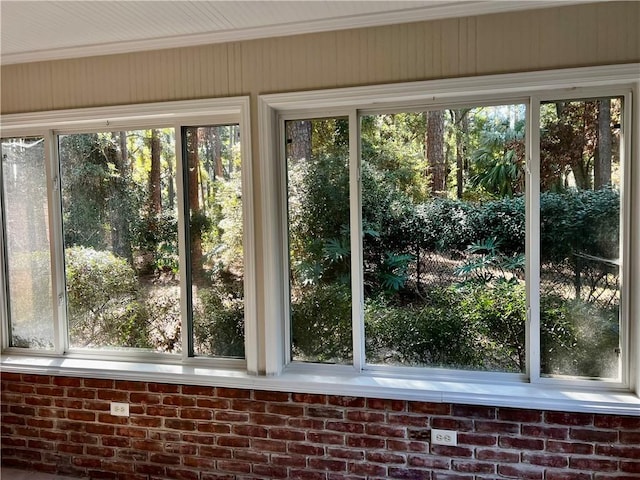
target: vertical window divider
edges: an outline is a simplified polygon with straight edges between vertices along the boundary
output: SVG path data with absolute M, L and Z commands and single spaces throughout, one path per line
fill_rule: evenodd
M 528 165 L 526 179 L 526 230 L 525 253 L 527 260 L 526 266 L 527 306 L 526 349 L 528 357 L 528 373 L 531 384 L 540 381 L 541 360 L 540 339 L 540 128 L 540 99 L 535 96 L 531 96 L 528 104 L 526 134 L 526 156 Z
M 187 203 L 185 199 L 186 191 L 186 172 L 184 158 L 183 129 L 182 125 L 176 124 L 174 128 L 175 135 L 176 171 L 180 173 L 176 175 L 176 196 L 178 208 L 178 245 L 180 272 L 180 298 L 182 354 L 183 361 L 193 356 L 193 342 L 191 314 L 190 266 L 188 220 L 189 213 Z
M 9 323 L 9 303 L 10 297 L 8 289 L 9 285 L 8 281 L 6 240 L 5 209 L 4 191 L 0 192 L 0 300 L 2 303 L 0 306 L 0 348 L 3 350 L 10 346 Z M 4 189 L 4 168 L 0 163 L 0 184 Z
M 62 217 L 62 195 L 61 174 L 57 133 L 50 129 L 45 136 L 45 157 L 48 198 L 51 266 L 52 278 L 52 291 L 54 331 L 54 351 L 59 354 L 66 352 L 69 347 L 66 288 L 64 241 L 64 237 Z
M 362 371 L 366 363 L 365 344 L 363 273 L 363 256 L 362 251 L 363 245 L 362 232 L 361 178 L 360 117 L 356 109 L 352 109 L 349 114 L 349 180 L 350 214 L 351 270 L 352 300 L 352 316 L 353 366 L 358 371 Z

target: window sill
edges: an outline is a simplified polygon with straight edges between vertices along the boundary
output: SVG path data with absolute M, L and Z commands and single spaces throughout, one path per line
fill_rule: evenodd
M 582 388 L 558 388 L 521 383 L 497 383 L 444 380 L 432 380 L 404 378 L 392 378 L 384 375 L 347 373 L 343 370 L 332 372 L 328 367 L 324 373 L 297 371 L 287 371 L 277 376 L 252 376 L 241 370 L 226 369 L 193 365 L 179 365 L 69 358 L 13 355 L 1 355 L 0 366 L 3 372 L 111 379 L 134 381 L 213 386 L 232 388 L 394 399 L 400 400 L 479 405 L 487 406 L 605 414 L 640 416 L 640 397 L 634 393 L 589 390 Z

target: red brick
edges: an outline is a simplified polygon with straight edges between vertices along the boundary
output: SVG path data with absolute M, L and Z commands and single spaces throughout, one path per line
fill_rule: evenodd
M 451 464 L 451 460 L 446 458 L 432 455 L 410 455 L 407 462 L 409 466 L 418 467 L 422 467 L 432 469 L 442 469 L 446 470 L 450 469 Z
M 10 383 L 3 387 L 3 390 L 20 393 L 33 394 L 35 391 L 35 385 L 31 385 L 19 384 Z
M 600 428 L 619 429 L 623 430 L 625 429 L 640 430 L 640 417 L 636 417 L 617 415 L 596 415 L 594 419 L 594 426 Z
M 619 440 L 621 444 L 640 445 L 640 431 L 619 431 Z
M 40 437 L 45 439 L 54 441 L 59 442 L 63 442 L 68 440 L 68 434 L 65 432 L 59 432 L 47 430 L 42 430 L 40 433 Z
M 285 392 L 257 391 L 259 390 L 253 392 L 253 398 L 258 401 L 275 402 L 286 402 L 290 401 L 290 394 Z
M 241 473 L 249 473 L 251 470 L 251 465 L 248 463 L 236 461 L 221 460 L 217 462 L 217 468 L 222 471 L 225 471 Z
M 563 471 L 559 471 L 547 470 L 545 473 L 546 480 L 592 480 L 592 475 L 589 473 L 579 472 Z
M 313 457 L 308 460 L 308 464 L 309 468 L 319 470 L 342 471 L 346 471 L 347 465 L 346 461 L 342 460 L 321 458 Z
M 420 402 L 410 401 L 407 408 L 408 412 L 415 413 L 425 414 L 430 415 L 451 415 L 451 404 L 445 403 Z
M 110 411 L 110 403 L 106 401 L 86 400 L 84 402 L 84 410 L 96 411 L 100 411 L 104 412 L 106 411 Z
M 74 457 L 72 460 L 73 464 L 80 467 L 89 468 L 101 468 L 101 460 L 99 459 L 80 457 Z
M 119 390 L 123 390 L 128 392 L 147 391 L 147 386 L 145 382 L 128 381 L 116 380 L 115 384 L 115 388 Z
M 594 414 L 577 413 L 555 412 L 545 412 L 545 421 L 546 423 L 576 426 L 582 426 L 593 425 L 594 421 Z
M 304 412 L 304 407 L 296 405 L 283 405 L 275 404 L 275 405 L 267 403 L 266 407 L 266 411 L 270 413 L 287 416 L 295 417 L 299 417 L 303 416 Z
M 325 452 L 324 451 L 324 447 L 316 445 L 312 445 L 303 443 L 289 443 L 287 449 L 288 453 L 292 453 L 305 455 L 318 456 L 323 456 Z
M 336 408 L 322 407 L 307 407 L 307 415 L 311 417 L 317 418 L 338 419 L 344 419 L 344 410 Z
M 194 398 L 180 395 L 168 395 L 163 397 L 162 401 L 163 405 L 169 405 L 187 407 L 192 407 L 196 405 L 196 402 Z
M 157 417 L 141 416 L 135 416 L 130 418 L 131 425 L 135 426 L 151 428 L 157 428 L 161 427 L 162 423 L 162 418 Z
M 81 411 L 76 411 L 70 410 L 68 413 L 68 418 L 71 420 L 76 420 L 88 422 L 92 422 L 95 421 L 96 414 L 93 412 L 83 410 Z
M 351 408 L 363 408 L 365 405 L 365 399 L 360 397 L 335 396 L 328 396 L 328 404 L 339 406 Z
M 29 396 L 24 399 L 24 403 L 28 405 L 39 406 L 51 406 L 53 402 L 51 398 L 43 397 L 33 397 Z
M 439 429 L 444 429 L 462 431 L 472 431 L 474 428 L 474 424 L 473 420 L 462 419 L 458 418 L 444 417 L 435 417 L 430 420 L 431 427 Z M 490 430 L 491 433 L 497 433 L 496 431 Z M 495 421 L 490 423 L 496 423 Z
M 209 446 L 199 446 L 198 449 L 199 453 L 199 457 L 222 458 L 220 459 L 228 458 L 232 458 L 232 454 L 233 450 L 230 448 L 225 448 Z
M 497 445 L 498 436 L 494 435 L 482 434 L 466 433 L 458 433 L 457 438 L 458 444 L 466 445 L 487 446 L 492 446 Z
M 249 421 L 249 413 L 242 413 L 230 411 L 216 411 L 214 416 L 217 421 L 226 422 L 241 422 L 245 423 Z
M 336 433 L 322 432 L 307 432 L 307 439 L 309 442 L 316 443 L 336 445 L 344 445 L 345 439 L 344 435 Z
M 544 450 L 544 441 L 539 439 L 524 438 L 518 437 L 509 437 L 501 436 L 499 439 L 499 446 L 505 448 L 528 450 Z
M 353 463 L 349 462 L 348 465 L 348 470 L 349 472 L 361 475 L 366 475 L 368 479 L 375 476 L 384 477 L 386 474 L 387 469 L 385 466 L 362 463 Z
M 569 464 L 567 456 L 549 454 L 539 453 L 534 453 L 526 452 L 522 454 L 522 462 L 540 466 L 544 466 L 558 468 L 566 468 Z
M 566 453 L 579 454 L 590 455 L 594 453 L 594 448 L 592 444 L 583 443 L 579 442 L 567 442 L 550 440 L 547 442 L 547 446 L 546 451 L 554 453 Z
M 227 434 L 231 433 L 231 428 L 229 425 L 225 425 L 217 423 L 209 422 L 197 422 L 197 431 L 202 432 L 220 434 Z
M 306 467 L 306 457 L 298 455 L 282 455 L 272 454 L 270 462 L 274 465 L 289 467 Z
M 367 461 L 376 463 L 391 464 L 404 464 L 406 461 L 406 457 L 400 454 L 387 452 L 367 452 L 366 457 Z
M 520 433 L 520 425 L 516 423 L 496 421 L 476 420 L 475 423 L 475 429 L 477 432 L 492 433 L 510 433 L 515 434 Z
M 347 411 L 347 419 L 352 421 L 361 422 L 377 423 L 381 423 L 385 421 L 385 415 L 384 413 L 365 411 Z
M 349 433 L 364 433 L 364 425 L 358 423 L 340 422 L 332 421 L 328 421 L 325 428 L 328 430 Z
M 543 476 L 543 468 L 529 468 L 521 466 L 507 465 L 498 465 L 498 473 L 502 476 L 510 478 L 524 479 L 537 480 L 542 480 Z
M 569 467 L 578 470 L 586 470 L 592 472 L 612 472 L 618 469 L 618 460 L 604 460 L 593 458 L 571 458 L 569 461 Z
M 179 430 L 192 431 L 196 430 L 196 424 L 193 420 L 171 419 L 165 419 L 164 422 L 165 428 L 174 429 Z
M 425 428 L 419 429 L 408 428 L 407 433 L 407 438 L 413 440 L 423 441 L 427 442 L 430 441 L 431 435 L 431 430 Z
M 186 419 L 212 420 L 213 416 L 213 412 L 211 410 L 205 409 L 194 408 L 190 409 L 191 408 L 185 408 L 180 411 L 180 417 Z
M 369 398 L 371 399 L 367 399 L 367 408 L 376 410 L 397 411 L 407 411 L 407 402 L 400 400 L 374 399 Z
M 595 430 L 591 429 L 586 429 L 572 428 L 570 431 L 570 438 L 587 442 L 614 443 L 618 441 L 618 432 L 616 431 Z
M 168 478 L 180 480 L 199 480 L 199 473 L 195 471 L 175 468 L 167 467 L 166 474 Z
M 147 433 L 145 429 L 126 427 L 121 426 L 116 428 L 116 432 L 115 430 L 116 435 L 123 437 L 140 438 L 145 438 Z
M 217 443 L 219 446 L 236 447 L 236 448 L 241 447 L 250 447 L 250 442 L 249 438 L 244 437 L 226 436 L 222 436 L 217 438 Z
M 215 397 L 215 391 L 214 387 L 205 386 L 201 386 L 183 385 L 181 388 L 181 393 L 184 395 L 194 395 L 211 397 Z
M 107 447 L 87 446 L 86 449 L 86 455 L 97 456 L 103 458 L 113 457 L 115 454 L 115 449 Z
M 501 450 L 481 449 L 476 452 L 476 459 L 481 460 L 495 461 L 501 463 L 516 463 L 520 461 L 520 456 L 518 453 Z
M 132 440 L 131 447 L 137 450 L 147 451 L 152 452 L 164 452 L 164 445 L 160 442 L 149 440 Z
M 254 450 L 260 451 L 280 453 L 284 453 L 287 451 L 287 447 L 286 442 L 276 440 L 268 439 L 251 439 L 251 445 Z
M 310 394 L 292 393 L 292 401 L 297 403 L 320 404 L 327 404 L 327 396 L 319 394 Z
M 232 428 L 233 433 L 237 435 L 244 436 L 259 438 L 265 438 L 269 435 L 267 429 L 259 426 L 251 425 L 234 425 Z
M 521 432 L 523 436 L 527 436 L 532 437 L 549 439 L 564 440 L 568 439 L 569 431 L 569 427 L 551 427 L 540 425 L 522 425 L 522 429 Z
M 396 426 L 370 424 L 365 425 L 365 431 L 368 435 L 389 437 L 400 438 L 406 438 L 406 429 L 402 427 Z
M 386 444 L 388 449 L 398 452 L 426 452 L 427 450 L 428 443 L 418 441 L 406 440 L 391 439 L 387 439 Z
M 184 461 L 185 456 L 189 456 L 196 455 L 199 447 L 199 445 L 190 444 L 169 443 L 164 445 L 164 452 L 171 454 L 178 454 L 182 456 Z M 186 439 L 183 441 L 187 441 Z
M 230 402 L 228 399 L 208 398 L 196 398 L 196 405 L 201 408 L 207 408 L 219 410 L 220 409 L 228 409 L 230 406 Z
M 292 480 L 326 480 L 326 474 L 318 472 L 311 472 L 307 470 L 295 470 L 290 470 L 289 478 Z
M 68 437 L 70 442 L 74 443 L 83 444 L 88 445 L 86 444 L 93 445 L 98 444 L 98 437 L 88 434 L 77 432 L 70 432 Z
M 286 428 L 273 428 L 269 430 L 269 437 L 274 439 L 294 441 L 304 441 L 306 437 L 305 433 L 302 431 L 293 430 Z
M 216 443 L 216 437 L 213 435 L 208 435 L 186 434 L 182 434 L 182 441 L 195 444 L 212 445 Z
M 596 454 L 599 455 L 617 457 L 635 459 L 640 459 L 640 446 L 632 446 L 610 445 L 596 445 Z
M 126 438 L 114 436 L 102 436 L 101 441 L 103 446 L 110 446 L 122 448 L 130 446 L 131 440 L 130 438 Z
M 344 459 L 357 460 L 363 460 L 365 456 L 363 451 L 345 448 L 329 447 L 327 449 L 327 455 L 331 457 Z
M 496 408 L 490 407 L 473 406 L 465 405 L 453 405 L 452 410 L 452 416 L 457 417 L 471 418 L 494 419 L 496 418 Z
M 149 455 L 149 461 L 152 463 L 167 465 L 180 465 L 180 456 L 176 455 L 169 455 L 157 453 Z
M 388 423 L 391 424 L 418 427 L 427 427 L 428 423 L 428 417 L 421 415 L 399 414 L 389 413 L 388 416 Z
M 251 422 L 258 425 L 275 426 L 282 426 L 286 424 L 286 419 L 282 417 L 275 415 L 266 414 L 258 413 L 251 413 L 250 418 Z
M 82 382 L 83 381 L 79 378 L 69 377 L 53 377 L 53 384 L 58 386 L 79 387 L 81 386 Z
M 253 473 L 257 475 L 261 475 L 270 478 L 288 478 L 288 472 L 287 468 L 283 467 L 279 467 L 271 465 L 262 465 L 258 464 L 253 466 Z
M 177 417 L 178 413 L 177 407 L 171 406 L 150 406 L 152 405 L 146 407 L 146 414 L 150 416 L 157 417 Z
M 427 480 L 431 479 L 431 473 L 427 471 L 405 468 L 398 468 L 392 467 L 388 469 L 388 477 L 395 479 L 420 480 Z
M 56 445 L 52 442 L 40 440 L 29 440 L 27 444 L 27 445 L 29 449 L 44 450 L 54 450 L 55 446 Z
M 238 389 L 218 387 L 216 389 L 216 396 L 225 398 L 240 399 L 249 399 L 251 396 L 251 390 Z
M 506 421 L 526 423 L 538 423 L 542 421 L 542 412 L 535 410 L 521 409 L 499 408 L 497 418 L 500 420 Z
M 26 425 L 30 427 L 41 429 L 50 429 L 54 428 L 54 421 L 46 418 L 45 419 L 37 418 L 26 418 Z
M 167 384 L 149 383 L 147 386 L 149 392 L 156 393 L 178 393 L 181 388 L 177 385 L 171 384 Z
M 124 417 L 114 416 L 109 413 L 98 413 L 97 420 L 98 422 L 118 425 L 122 425 L 127 424 L 129 420 L 128 417 Z
M 620 470 L 624 472 L 631 473 L 635 473 L 640 474 L 640 461 L 635 462 L 631 461 L 621 461 L 620 464 Z
M 237 399 L 233 399 L 231 404 L 231 408 L 238 411 L 258 412 L 259 413 L 265 412 L 266 408 L 266 403 L 251 400 Z
M 140 393 L 132 392 L 130 395 L 130 402 L 132 403 L 151 404 L 155 405 L 160 403 L 160 394 L 144 393 Z
M 89 388 L 97 388 L 114 389 L 114 381 L 109 379 L 96 379 L 84 378 L 83 383 L 84 387 Z
M 496 467 L 493 463 L 487 463 L 467 461 L 453 460 L 452 466 L 454 471 L 462 472 L 467 473 L 476 473 L 480 474 L 485 473 L 490 474 L 495 473 Z
M 435 445 L 431 444 L 431 452 L 435 454 L 440 455 L 451 457 L 472 457 L 473 453 L 472 449 L 465 447 L 457 446 Z
M 129 392 L 125 391 L 109 390 L 97 390 L 97 399 L 109 401 L 125 402 L 129 402 Z
M 17 415 L 32 416 L 36 415 L 36 411 L 35 407 L 28 407 L 16 405 L 12 405 L 9 407 L 9 411 Z
M 288 425 L 293 428 L 304 430 L 320 430 L 324 429 L 325 424 L 324 420 L 304 418 L 294 417 L 290 417 L 287 421 Z
M 64 396 L 65 393 L 64 388 L 58 387 L 51 387 L 37 386 L 36 388 L 36 392 L 38 395 L 55 396 Z

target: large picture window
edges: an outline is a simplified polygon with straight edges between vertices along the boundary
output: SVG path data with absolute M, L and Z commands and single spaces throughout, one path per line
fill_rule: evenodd
M 631 169 L 630 123 L 632 118 L 631 85 L 618 82 L 574 89 L 568 94 L 561 86 L 537 88 L 535 78 L 512 94 L 470 79 L 466 91 L 445 82 L 314 92 L 308 101 L 302 93 L 263 96 L 263 105 L 270 105 L 278 141 L 262 150 L 278 156 L 286 185 L 281 203 L 286 212 L 281 225 L 288 245 L 282 275 L 290 286 L 284 309 L 285 370 L 316 372 L 349 365 L 362 374 L 438 378 L 501 379 L 535 384 L 578 385 L 599 388 L 628 388 L 636 367 L 628 345 L 637 337 L 637 307 L 628 293 L 637 290 L 637 271 L 632 264 L 630 192 L 639 187 Z M 283 368 L 272 362 L 274 372 Z
M 244 194 L 246 144 L 241 143 L 241 121 L 246 123 L 246 102 L 219 101 L 192 102 L 91 111 L 55 116 L 40 136 L 6 136 L 2 141 L 3 227 L 8 335 L 7 347 L 19 352 L 43 350 L 60 354 L 93 355 L 102 354 L 123 359 L 159 358 L 159 354 L 175 363 L 195 357 L 215 357 L 242 361 L 245 357 L 245 273 L 244 206 L 251 193 Z M 172 119 L 158 121 L 159 113 Z M 108 121 L 95 120 L 107 114 Z

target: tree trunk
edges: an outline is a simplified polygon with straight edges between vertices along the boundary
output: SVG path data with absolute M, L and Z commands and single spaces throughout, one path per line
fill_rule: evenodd
M 201 233 L 202 226 L 200 205 L 199 198 L 199 166 L 198 143 L 198 127 L 186 127 L 185 132 L 187 165 L 188 169 L 188 201 L 190 216 L 191 263 L 193 282 L 197 283 L 201 281 L 203 277 L 202 231 Z
M 446 183 L 447 179 L 446 160 L 444 153 L 444 115 L 443 111 L 431 111 L 427 113 L 427 129 L 425 141 L 426 146 L 427 172 L 426 172 L 430 179 L 431 192 L 435 197 L 446 193 Z
M 600 189 L 611 184 L 612 141 L 611 128 L 611 101 L 608 97 L 598 100 L 598 127 L 597 148 L 595 156 L 594 169 L 594 189 Z
M 151 132 L 150 144 L 151 156 L 151 167 L 149 175 L 149 197 L 150 215 L 160 215 L 162 207 L 161 202 L 161 144 L 158 130 L 154 129 Z
M 466 160 L 466 141 L 468 134 L 468 128 L 469 124 L 467 114 L 470 110 L 466 109 L 464 110 L 452 110 L 452 118 L 454 125 L 456 149 L 456 196 L 458 199 L 462 199 L 464 191 L 464 178 L 465 168 L 468 163 Z
M 105 150 L 105 156 L 109 162 L 113 163 L 118 174 L 113 176 L 110 183 L 109 210 L 111 245 L 113 253 L 127 260 L 131 265 L 133 264 L 129 218 L 128 182 L 130 177 L 128 171 L 128 167 L 125 163 L 123 156 L 115 144 L 115 140 L 118 135 L 114 132 L 110 135 L 114 142 L 109 144 Z
M 287 159 L 291 161 L 310 160 L 312 153 L 312 126 L 311 121 L 287 121 L 286 125 L 287 151 Z

